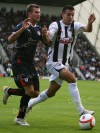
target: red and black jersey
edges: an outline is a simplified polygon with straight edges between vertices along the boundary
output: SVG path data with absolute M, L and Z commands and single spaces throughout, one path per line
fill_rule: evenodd
M 30 25 L 29 28 L 22 32 L 22 33 L 19 38 L 18 38 L 16 42 L 15 51 L 16 51 L 12 62 L 15 63 L 19 63 L 24 62 L 29 63 L 33 63 L 34 59 L 35 51 L 36 51 L 37 43 L 40 41 L 38 40 L 42 40 L 41 29 L 42 28 L 37 25 L 34 26 Z M 14 32 L 20 29 L 22 25 L 22 22 L 15 27 Z

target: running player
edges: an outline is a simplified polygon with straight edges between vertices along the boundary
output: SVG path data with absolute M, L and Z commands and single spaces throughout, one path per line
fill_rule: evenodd
M 68 86 L 69 88 L 70 94 L 72 97 L 78 111 L 79 115 L 90 113 L 88 114 L 94 114 L 94 111 L 91 111 L 84 108 L 81 101 L 80 94 L 78 89 L 76 77 L 69 71 L 69 64 L 73 57 L 73 51 L 76 40 L 78 34 L 82 32 L 91 32 L 92 30 L 92 25 L 95 20 L 95 15 L 93 14 L 90 15 L 88 19 L 88 24 L 86 25 L 84 25 L 78 22 L 74 22 L 74 17 L 75 11 L 73 6 L 69 5 L 66 5 L 62 10 L 62 21 L 61 19 L 58 23 L 56 22 L 51 23 L 49 27 L 49 34 L 47 35 L 48 39 L 48 43 L 50 46 L 48 53 L 48 60 L 46 64 L 48 70 L 51 74 L 50 81 L 50 85 L 48 89 L 44 91 L 36 98 L 30 100 L 28 104 L 27 114 L 32 107 L 33 106 L 38 103 L 44 101 L 49 98 L 55 96 L 56 92 L 60 89 L 63 82 L 64 81 L 68 82 Z

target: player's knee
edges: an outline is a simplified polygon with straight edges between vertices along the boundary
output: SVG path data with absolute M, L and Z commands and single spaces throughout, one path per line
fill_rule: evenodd
M 56 92 L 58 91 L 61 86 L 54 82 L 55 83 L 52 83 L 47 92 L 47 95 L 49 98 L 55 96 Z
M 47 95 L 49 98 L 55 96 L 56 92 L 48 92 Z
M 49 98 L 55 96 L 55 94 L 49 94 L 48 96 Z
M 69 83 L 75 83 L 77 80 L 75 76 L 74 75 L 69 79 Z
M 73 82 L 71 83 L 75 83 L 77 80 L 75 76 L 74 79 L 73 77 L 71 81 Z
M 38 91 L 34 91 L 34 98 L 37 97 L 38 97 L 39 93 Z
M 34 98 L 38 96 L 39 94 L 39 92 L 38 91 L 34 91 L 34 89 L 31 89 L 29 92 L 30 97 Z

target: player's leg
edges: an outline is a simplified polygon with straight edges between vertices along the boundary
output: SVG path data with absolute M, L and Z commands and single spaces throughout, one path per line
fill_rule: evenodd
M 37 74 L 35 69 L 35 67 L 33 71 L 33 66 L 31 67 L 32 66 L 26 66 L 26 68 L 24 64 L 23 70 L 22 72 L 24 73 L 20 74 L 19 78 L 17 78 L 20 82 L 20 84 L 24 87 L 25 91 L 25 93 L 22 97 L 20 101 L 20 105 L 19 110 L 17 117 L 15 117 L 14 122 L 21 125 L 27 125 L 25 126 L 30 125 L 25 121 L 24 116 L 25 118 L 26 109 L 28 105 L 28 103 L 31 97 L 37 97 L 39 94 L 39 77 L 38 79 Z M 21 123 L 20 119 L 21 120 L 23 121 L 23 120 L 26 122 Z M 31 70 L 32 67 L 32 71 Z
M 21 88 L 17 89 L 11 88 L 7 86 L 4 86 L 3 89 L 3 93 L 4 91 L 3 96 L 3 104 L 6 105 L 8 100 L 9 96 L 14 95 L 18 96 L 22 96 L 25 92 L 24 88 Z
M 26 114 L 26 116 L 32 107 L 33 106 L 38 103 L 42 102 L 46 100 L 50 97 L 53 97 L 59 89 L 61 86 L 63 82 L 63 80 L 59 79 L 59 72 L 60 70 L 59 71 L 55 70 L 55 67 L 54 69 L 53 65 L 54 64 L 50 65 L 49 69 L 50 67 L 50 71 L 48 71 L 52 73 L 52 75 L 50 77 L 50 84 L 49 88 L 41 93 L 37 98 L 31 99 L 30 100 L 28 104 L 28 108 Z M 58 68 L 60 69 L 62 68 Z
M 15 117 L 14 122 L 17 124 L 28 126 L 29 124 L 25 121 L 24 117 L 25 117 L 26 110 L 28 105 L 28 103 L 31 98 L 31 97 L 35 97 L 38 96 L 39 92 L 38 91 L 34 91 L 34 89 L 33 85 L 26 85 L 28 86 L 24 86 L 25 90 L 25 94 L 21 97 L 20 103 L 19 110 L 17 117 Z
M 6 86 L 3 87 L 3 93 L 4 91 L 3 96 L 3 104 L 5 104 L 6 106 L 9 96 L 14 95 L 18 96 L 22 96 L 25 92 L 24 88 L 23 87 L 17 79 L 17 76 L 15 75 L 17 75 L 14 70 L 15 68 L 16 70 L 16 65 L 15 67 L 13 66 L 14 79 L 15 83 L 18 88 L 16 89 L 17 88 L 13 88 Z
M 34 78 L 33 81 L 34 87 L 33 89 L 33 85 L 26 86 L 24 87 L 25 89 L 25 95 L 23 95 L 22 99 L 21 97 L 20 108 L 18 116 L 20 119 L 20 117 L 24 118 L 25 117 L 26 109 L 28 105 L 28 103 L 31 97 L 32 98 L 32 96 L 35 100 L 35 96 L 36 98 L 39 94 L 39 79 L 38 78 Z M 30 96 L 30 98 L 27 100 L 25 100 L 25 97 L 27 97 Z M 23 108 L 24 106 L 24 110 L 23 112 Z M 23 102 L 24 101 L 26 102 Z M 22 110 L 22 111 L 21 112 L 21 110 Z
M 24 86 L 25 90 L 25 94 L 21 97 L 19 111 L 17 117 L 17 118 L 24 119 L 25 114 L 27 106 L 28 106 L 28 103 L 31 98 L 32 94 L 34 94 L 34 90 L 33 85 L 26 85 L 28 86 Z M 30 94 L 31 92 L 31 96 Z
M 69 87 L 69 90 L 72 97 L 76 106 L 78 111 L 80 115 L 84 113 L 94 114 L 94 111 L 92 111 L 84 109 L 83 105 L 82 104 L 79 91 L 77 86 L 76 77 L 69 71 L 65 68 L 63 68 L 60 72 L 60 73 L 59 77 L 63 80 L 67 81 L 69 84 L 68 83 Z
M 50 84 L 49 88 L 46 90 L 40 93 L 40 94 L 37 98 L 31 99 L 30 100 L 28 104 L 28 107 L 29 109 L 33 107 L 31 106 L 33 106 L 48 99 L 48 98 L 53 97 L 58 90 L 59 90 L 60 87 L 61 86 L 54 81 L 51 81 Z
M 9 86 L 8 93 L 11 97 L 11 95 L 21 96 L 25 93 L 25 89 L 24 88 L 17 79 L 16 81 L 16 78 L 18 77 L 14 77 L 14 79 L 15 83 L 18 88 L 17 89 L 15 88 L 10 88 Z M 15 76 L 16 76 L 16 75 L 15 74 Z
M 17 72 L 19 67 L 20 70 L 20 67 L 22 67 L 22 66 L 18 67 L 20 66 L 17 64 L 14 64 L 12 68 L 13 72 L 14 79 L 15 83 L 18 88 L 16 89 L 17 88 L 13 88 L 6 86 L 3 87 L 3 93 L 4 91 L 3 96 L 3 104 L 5 104 L 6 106 L 9 96 L 14 95 L 18 96 L 22 96 L 25 92 L 25 91 L 23 87 L 20 83 L 19 80 L 17 80 L 19 76 L 18 77 L 19 72 Z

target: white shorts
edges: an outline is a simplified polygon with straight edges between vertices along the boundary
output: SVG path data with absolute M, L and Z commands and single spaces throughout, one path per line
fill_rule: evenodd
M 57 84 L 62 85 L 63 81 L 63 80 L 59 78 L 59 73 L 62 68 L 64 68 L 68 69 L 69 68 L 69 64 L 68 66 L 66 66 L 59 62 L 48 62 L 47 61 L 46 66 L 48 70 L 51 74 L 50 79 L 49 77 L 49 81 L 55 81 Z

